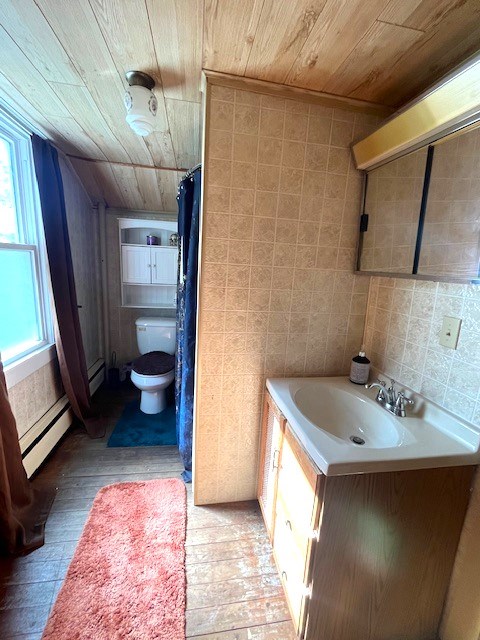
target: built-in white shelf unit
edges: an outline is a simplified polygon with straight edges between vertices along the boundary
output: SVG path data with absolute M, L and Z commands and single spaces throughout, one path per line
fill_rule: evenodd
M 177 222 L 165 220 L 151 220 L 119 218 L 119 230 L 122 307 L 141 308 L 171 309 L 176 307 L 178 247 L 170 245 L 170 237 L 177 232 Z M 154 245 L 147 244 L 147 239 L 149 235 L 158 237 L 158 244 Z

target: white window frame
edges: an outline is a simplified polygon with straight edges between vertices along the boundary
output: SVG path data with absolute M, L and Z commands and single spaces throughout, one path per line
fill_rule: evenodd
M 41 340 L 5 362 L 4 366 L 8 387 L 13 386 L 55 357 L 49 273 L 44 236 L 41 208 L 35 174 L 31 141 L 31 130 L 0 106 L 0 136 L 11 144 L 12 156 L 13 180 L 19 237 L 17 243 L 0 243 L 0 249 L 26 251 L 31 253 L 36 280 L 35 289 Z

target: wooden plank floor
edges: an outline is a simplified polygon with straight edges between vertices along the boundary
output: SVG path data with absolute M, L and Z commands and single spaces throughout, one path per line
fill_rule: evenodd
M 98 395 L 104 413 L 109 419 L 106 439 L 90 440 L 82 430 L 75 429 L 70 432 L 34 480 L 36 484 L 53 484 L 58 490 L 46 528 L 46 544 L 28 556 L 14 559 L 0 559 L 0 639 L 5 640 L 39 640 L 53 603 L 61 585 L 95 495 L 101 487 L 116 482 L 172 477 L 179 477 L 182 467 L 176 447 L 106 448 L 106 443 L 126 401 L 135 397 L 136 390 L 119 393 L 100 391 Z M 192 506 L 191 485 L 187 487 L 188 504 L 187 547 L 187 637 L 202 640 L 293 640 L 295 635 L 258 507 L 255 502 L 199 507 Z

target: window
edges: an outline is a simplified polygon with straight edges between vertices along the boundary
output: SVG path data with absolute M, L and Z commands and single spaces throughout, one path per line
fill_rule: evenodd
M 52 342 L 50 310 L 48 301 L 46 260 L 43 242 L 43 231 L 35 177 L 29 130 L 0 109 L 0 353 L 4 365 L 9 365 L 44 347 Z

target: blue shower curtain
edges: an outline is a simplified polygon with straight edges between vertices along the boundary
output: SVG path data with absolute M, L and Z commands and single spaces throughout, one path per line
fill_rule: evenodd
M 183 478 L 185 482 L 192 482 L 192 453 L 194 386 L 196 330 L 199 224 L 199 216 L 201 189 L 201 170 L 197 168 L 181 181 L 177 197 L 179 212 L 178 218 L 179 252 L 178 286 L 177 299 L 177 333 L 175 398 L 176 404 L 176 422 L 178 446 L 184 467 Z

